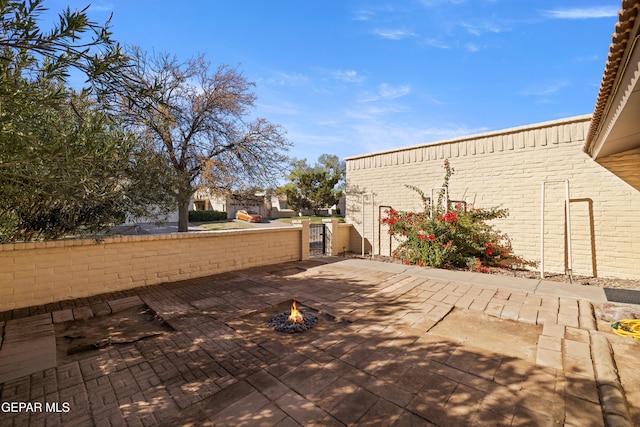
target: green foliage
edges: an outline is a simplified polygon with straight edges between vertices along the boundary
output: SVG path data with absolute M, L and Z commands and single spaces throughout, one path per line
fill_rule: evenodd
M 278 190 L 287 195 L 287 201 L 292 210 L 312 209 L 317 216 L 320 209 L 330 207 L 337 204 L 343 192 L 345 173 L 345 163 L 334 155 L 323 154 L 319 157 L 318 161 L 314 166 L 310 166 L 305 159 L 299 160 L 295 159 L 291 161 L 292 170 L 288 177 L 290 182 Z
M 122 222 L 126 216 L 150 216 L 149 203 L 157 203 L 156 213 L 162 213 L 172 178 L 163 172 L 166 168 L 160 159 L 148 153 L 133 134 L 124 131 L 117 119 L 104 111 L 97 103 L 97 97 L 107 94 L 124 62 L 117 46 L 110 40 L 108 29 L 89 22 L 84 12 L 63 11 L 58 24 L 50 31 L 42 32 L 37 24 L 38 15 L 43 11 L 42 1 L 14 2 L 0 1 L 0 138 L 0 242 L 58 238 L 71 234 L 98 232 L 108 226 Z M 86 74 L 89 88 L 78 93 L 68 88 L 65 82 L 72 68 Z M 87 32 L 94 37 L 81 42 L 79 36 Z
M 122 83 L 124 75 L 122 71 L 127 65 L 127 58 L 122 52 L 120 46 L 111 38 L 110 23 L 102 25 L 89 20 L 86 11 L 89 6 L 79 11 L 71 11 L 68 7 L 60 13 L 57 23 L 47 31 L 42 30 L 38 23 L 38 17 L 47 9 L 43 6 L 44 0 L 9 1 L 3 0 L 0 4 L 0 48 L 2 52 L 1 60 L 3 67 L 12 70 L 15 76 L 20 76 L 32 82 L 65 81 L 73 68 L 86 76 L 87 89 L 100 96 L 114 93 L 116 87 Z
M 486 221 L 507 217 L 508 211 L 497 207 L 486 209 L 474 209 L 466 210 L 464 206 L 459 204 L 446 210 L 440 200 L 434 208 L 432 217 L 428 198 L 425 197 L 423 192 L 417 190 L 426 204 L 422 212 L 404 212 L 388 209 L 387 216 L 380 221 L 389 227 L 389 233 L 397 237 L 400 243 L 392 254 L 406 263 L 423 266 L 468 268 L 472 270 L 481 270 L 488 265 L 494 265 L 511 251 L 507 237 L 500 234 Z M 445 181 L 442 187 L 448 187 L 448 181 L 453 172 L 447 161 L 444 166 L 446 170 Z
M 196 211 L 189 211 L 189 221 L 193 222 L 218 221 L 227 219 L 227 213 L 213 210 L 200 210 Z
M 98 232 L 106 227 L 124 222 L 126 216 L 151 216 L 150 205 L 158 206 L 156 213 L 163 213 L 163 200 L 166 211 L 170 185 L 161 161 L 138 147 L 136 138 L 112 123 L 105 114 L 95 110 L 91 101 L 84 95 L 69 93 L 63 101 L 48 105 L 41 105 L 28 111 L 33 116 L 24 114 L 21 120 L 12 120 L 10 127 L 6 122 L 7 114 L 0 115 L 0 123 L 4 131 L 0 143 L 2 163 L 0 178 L 0 242 L 39 239 L 55 239 L 71 234 Z

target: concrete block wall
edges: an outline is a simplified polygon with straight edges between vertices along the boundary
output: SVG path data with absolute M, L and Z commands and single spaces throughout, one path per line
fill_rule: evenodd
M 580 116 L 428 144 L 347 158 L 347 222 L 352 223 L 355 231 L 362 235 L 362 193 L 373 193 L 375 208 L 372 213 L 371 196 L 365 196 L 364 219 L 364 234 L 368 245 L 372 244 L 375 232 L 376 254 L 389 255 L 389 236 L 384 228 L 378 235 L 378 205 L 389 205 L 399 210 L 421 210 L 420 195 L 404 186 L 413 184 L 429 194 L 432 188 L 441 186 L 444 176 L 443 162 L 448 158 L 455 172 L 450 181 L 450 199 L 463 200 L 477 207 L 500 206 L 509 209 L 509 217 L 493 222 L 497 229 L 509 236 L 516 254 L 532 262 L 540 262 L 541 184 L 548 180 L 570 180 L 570 195 L 573 273 L 583 275 L 640 279 L 640 198 L 640 191 L 582 152 L 591 116 Z M 563 272 L 567 264 L 564 184 L 555 183 L 545 186 L 545 271 Z M 638 171 L 637 156 L 616 158 L 617 168 Z M 360 251 L 360 245 L 352 247 L 352 251 Z
M 332 254 L 335 255 L 351 250 L 351 240 L 350 242 L 353 227 L 351 224 L 339 223 L 338 226 L 338 231 L 337 238 L 334 244 L 335 250 Z
M 325 226 L 326 251 L 326 255 L 331 255 L 335 256 L 349 250 L 351 246 L 350 237 L 352 225 L 350 224 L 339 223 L 337 218 L 332 218 L 330 219 L 324 219 L 323 222 Z
M 129 236 L 109 238 L 97 244 L 94 240 L 75 240 L 10 244 L 0 245 L 0 311 L 26 307 L 160 283 L 206 276 L 241 269 L 302 259 L 304 246 L 308 250 L 308 232 L 304 235 L 302 227 L 238 230 L 145 236 Z

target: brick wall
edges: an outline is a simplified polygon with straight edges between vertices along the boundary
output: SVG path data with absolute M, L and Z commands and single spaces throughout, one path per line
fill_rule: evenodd
M 429 194 L 431 188 L 441 186 L 444 176 L 443 161 L 448 158 L 455 172 L 450 181 L 450 199 L 464 200 L 478 207 L 502 206 L 509 209 L 509 217 L 495 222 L 496 227 L 511 238 L 515 253 L 533 262 L 540 261 L 540 231 L 541 185 L 544 180 L 569 180 L 574 274 L 640 279 L 640 198 L 640 191 L 602 165 L 595 162 L 582 151 L 591 116 L 580 116 L 551 122 L 542 123 L 424 145 L 347 158 L 347 219 L 358 233 L 362 233 L 362 193 L 373 193 L 375 206 L 390 205 L 399 210 L 421 210 L 421 200 L 417 193 L 406 188 L 405 184 L 415 185 Z M 545 208 L 545 271 L 563 272 L 566 264 L 564 198 L 564 184 L 550 184 L 546 187 Z M 389 254 L 389 237 L 384 228 L 378 236 L 377 208 L 373 214 L 368 195 L 364 210 L 365 238 L 370 246 L 375 232 L 376 253 Z M 616 168 L 627 171 L 638 171 L 637 156 L 616 157 Z M 360 246 L 350 248 L 360 252 Z
M 91 240 L 74 240 L 0 245 L 0 312 L 8 310 L 143 286 L 210 275 L 235 270 L 302 259 L 305 244 L 308 252 L 308 234 L 302 232 L 303 228 L 289 228 L 241 230 L 145 236 L 129 236 L 105 239 L 101 244 Z
M 331 255 L 336 256 L 350 249 L 351 245 L 350 238 L 352 226 L 351 224 L 339 223 L 337 218 L 332 218 L 330 219 L 324 219 L 323 222 L 325 226 L 325 233 L 326 255 Z

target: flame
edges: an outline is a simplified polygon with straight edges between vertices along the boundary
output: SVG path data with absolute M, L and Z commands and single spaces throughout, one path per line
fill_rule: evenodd
M 301 312 L 297 310 L 296 303 L 295 299 L 292 303 L 290 314 L 288 320 L 292 322 L 293 323 L 302 323 L 304 319 L 303 320 L 303 316 Z

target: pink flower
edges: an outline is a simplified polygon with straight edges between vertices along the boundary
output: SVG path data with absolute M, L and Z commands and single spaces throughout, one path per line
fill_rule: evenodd
M 435 240 L 435 236 L 433 234 L 427 235 L 422 234 L 418 234 L 417 237 L 419 239 L 425 241 L 433 241 Z
M 455 211 L 450 211 L 452 212 L 447 212 L 446 214 L 438 216 L 437 220 L 443 221 L 450 222 L 448 223 L 453 223 L 458 221 L 457 215 Z

